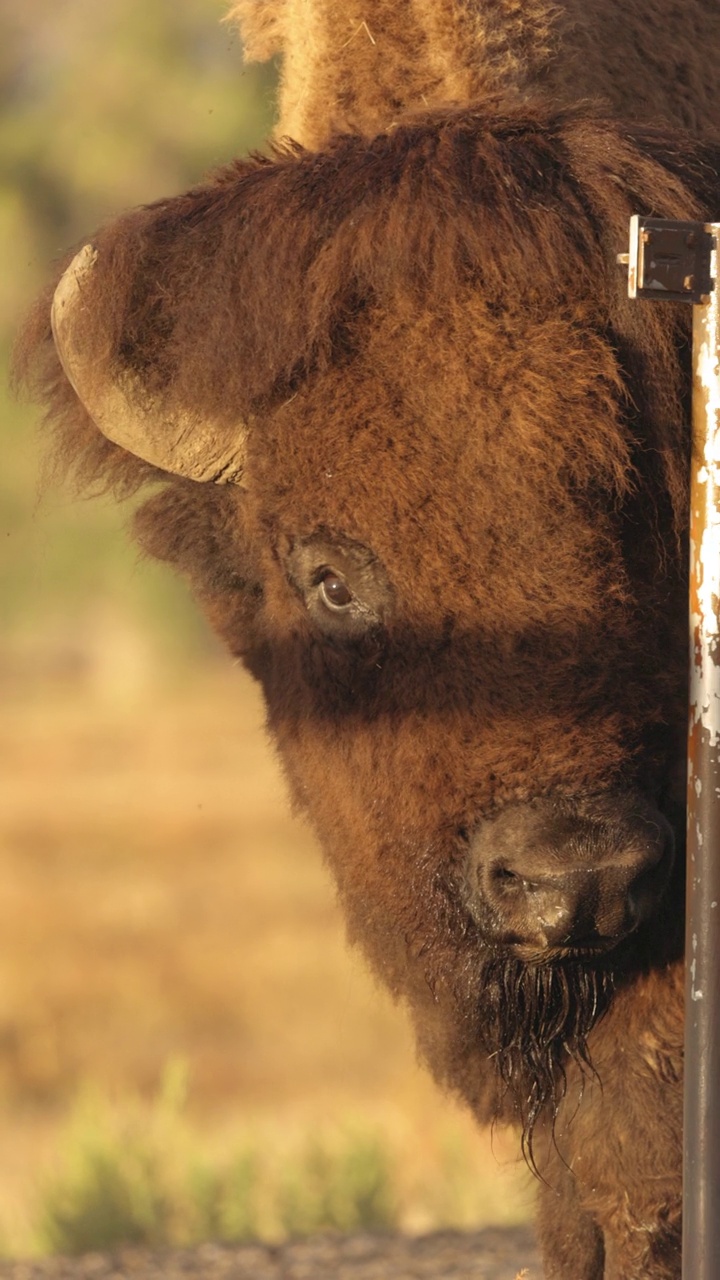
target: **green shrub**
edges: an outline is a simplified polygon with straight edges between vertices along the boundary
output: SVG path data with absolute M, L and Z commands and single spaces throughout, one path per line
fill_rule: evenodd
M 363 1229 L 378 1230 L 393 1227 L 397 1216 L 392 1188 L 392 1170 L 387 1152 L 378 1140 L 355 1135 L 348 1137 L 340 1144 L 318 1139 L 312 1140 L 284 1171 L 278 1189 L 278 1206 L 283 1232 L 289 1236 L 303 1236 L 328 1229 L 346 1233 Z
M 184 1120 L 185 1072 L 178 1065 L 168 1068 L 158 1097 L 149 1110 L 135 1101 L 118 1110 L 97 1096 L 84 1098 L 70 1127 L 60 1168 L 41 1186 L 36 1243 L 42 1252 L 73 1254 L 131 1244 L 153 1247 L 186 1245 L 209 1240 L 240 1243 L 254 1239 L 279 1239 L 332 1230 L 344 1232 L 390 1228 L 398 1222 L 390 1157 L 378 1139 L 350 1131 L 320 1134 L 269 1155 L 259 1138 L 249 1139 L 231 1161 L 214 1165 L 198 1155 L 198 1142 Z
M 158 1096 L 148 1114 L 134 1099 L 119 1112 L 98 1095 L 88 1094 L 79 1103 L 68 1132 L 61 1168 L 42 1186 L 38 1240 L 44 1251 L 74 1254 L 126 1244 L 157 1246 L 175 1241 L 181 1219 L 188 1206 L 182 1202 L 186 1137 L 181 1116 L 185 1098 L 185 1071 L 180 1065 L 168 1067 Z

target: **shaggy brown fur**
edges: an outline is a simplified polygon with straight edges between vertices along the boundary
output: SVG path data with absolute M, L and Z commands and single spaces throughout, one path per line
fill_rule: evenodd
M 577 808 L 590 796 L 646 795 L 672 820 L 680 846 L 685 702 L 684 559 L 689 317 L 686 309 L 629 305 L 615 260 L 633 211 L 681 218 L 718 210 L 718 151 L 566 112 L 504 107 L 492 100 L 468 109 L 436 113 L 372 140 L 342 137 L 320 155 L 296 153 L 232 165 L 203 187 L 122 217 L 96 235 L 98 273 L 85 308 L 115 367 L 219 423 L 251 422 L 243 489 L 168 478 L 100 437 L 61 372 L 48 330 L 48 297 L 40 300 L 19 348 L 19 370 L 49 403 L 59 457 L 87 483 L 127 492 L 150 480 L 157 487 L 136 518 L 142 545 L 189 577 L 213 624 L 264 686 L 269 717 L 296 804 L 312 818 L 335 874 L 353 938 L 414 1016 L 421 1048 L 438 1079 L 465 1098 L 480 1119 L 517 1119 L 543 1178 L 540 1218 L 547 1277 L 563 1280 L 675 1280 L 679 1273 L 682 1011 L 682 860 L 653 920 L 601 959 L 541 956 L 530 964 L 485 941 L 462 894 L 470 831 L 511 805 L 558 797 Z M 326 567 L 342 568 L 362 600 L 346 621 L 321 602 L 320 583 Z
M 678 125 L 702 132 L 720 132 L 720 105 L 717 92 L 717 61 L 707 51 L 720 48 L 720 8 L 715 0 L 689 0 L 681 5 L 668 0 L 368 0 L 311 0 L 236 0 L 229 17 L 240 25 L 248 57 L 262 61 L 276 54 L 284 55 L 278 136 L 288 136 L 308 147 L 323 146 L 335 129 L 374 134 L 412 109 L 467 102 L 497 88 L 523 94 L 541 91 L 557 104 L 575 103 L 583 98 L 595 98 L 629 119 Z

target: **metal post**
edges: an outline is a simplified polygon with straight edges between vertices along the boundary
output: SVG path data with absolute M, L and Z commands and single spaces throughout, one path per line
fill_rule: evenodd
M 693 420 L 690 543 L 690 615 L 691 651 L 688 774 L 686 981 L 683 1216 L 683 1280 L 717 1280 L 720 1275 L 720 1045 L 718 1017 L 720 1006 L 720 624 L 718 613 L 720 606 L 720 297 L 716 286 L 705 303 L 693 307 Z M 717 281 L 717 247 L 713 247 L 710 270 L 713 282 Z M 707 226 L 717 246 L 720 223 Z
M 629 253 L 618 259 L 629 266 L 629 296 L 653 300 L 678 300 L 693 303 L 693 379 L 690 550 L 690 702 L 688 758 L 684 1133 L 683 1170 L 683 1280 L 720 1280 L 720 882 L 720 295 L 718 285 L 718 252 L 720 224 L 681 223 L 637 217 L 631 220 Z

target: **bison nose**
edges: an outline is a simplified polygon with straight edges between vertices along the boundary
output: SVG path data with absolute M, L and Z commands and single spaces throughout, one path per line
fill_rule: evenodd
M 488 901 L 503 941 L 544 949 L 548 947 L 603 948 L 608 941 L 615 942 L 634 930 L 639 922 L 638 898 L 625 876 L 613 875 L 607 868 L 602 871 L 572 867 L 562 874 L 526 876 L 519 867 L 500 862 L 491 865 L 486 876 Z
M 493 819 L 482 823 L 471 838 L 464 882 L 467 906 L 486 939 L 522 954 L 537 955 L 549 950 L 609 951 L 648 919 L 654 912 L 667 885 L 673 858 L 673 836 L 667 821 L 645 801 L 636 800 L 631 808 L 626 801 L 611 821 L 605 815 L 605 806 L 570 806 L 566 800 L 560 806 L 548 801 L 509 807 Z

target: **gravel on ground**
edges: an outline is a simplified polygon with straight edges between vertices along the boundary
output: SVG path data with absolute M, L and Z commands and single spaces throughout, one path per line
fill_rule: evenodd
M 522 1226 L 510 1228 L 488 1228 L 474 1232 L 444 1231 L 421 1237 L 362 1234 L 348 1237 L 326 1236 L 274 1246 L 266 1245 L 225 1246 L 209 1244 L 190 1249 L 156 1252 L 130 1247 L 110 1254 L 92 1253 L 79 1257 L 0 1262 L 0 1280 L 217 1280 L 514 1280 L 522 1274 L 523 1280 L 543 1280 L 532 1229 Z

